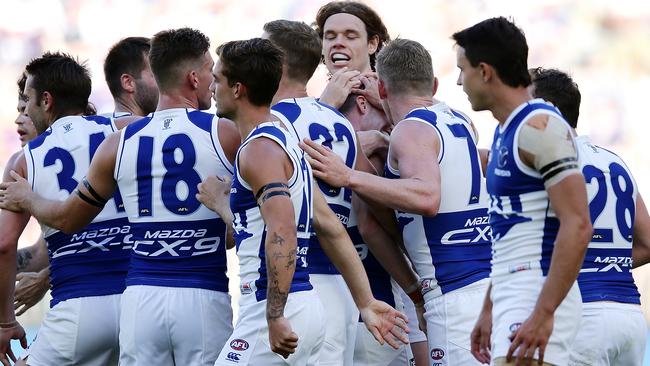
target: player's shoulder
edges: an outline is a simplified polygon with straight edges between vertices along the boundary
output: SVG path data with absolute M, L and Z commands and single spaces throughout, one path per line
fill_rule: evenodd
M 3 181 L 12 180 L 14 179 L 9 177 L 9 173 L 11 170 L 18 172 L 21 176 L 26 177 L 26 160 L 25 155 L 23 150 L 21 149 L 10 156 L 5 166 L 3 177 Z

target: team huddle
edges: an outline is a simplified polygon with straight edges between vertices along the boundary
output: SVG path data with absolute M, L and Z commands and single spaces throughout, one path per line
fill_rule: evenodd
M 355 1 L 334 1 L 320 7 L 313 27 L 289 19 L 265 23 L 260 38 L 227 42 L 213 49 L 204 33 L 190 28 L 163 30 L 150 38 L 128 37 L 111 46 L 104 63 L 105 76 L 116 110 L 98 116 L 89 102 L 91 83 L 88 68 L 66 53 L 48 52 L 28 63 L 19 81 L 17 129 L 24 147 L 8 161 L 0 188 L 0 363 L 27 365 L 361 365 L 365 366 L 550 365 L 642 365 L 647 330 L 631 269 L 650 262 L 650 218 L 630 170 L 619 156 L 576 134 L 581 92 L 568 74 L 556 69 L 528 68 L 528 46 L 522 31 L 508 18 L 490 18 L 454 34 L 458 80 L 474 111 L 489 110 L 498 123 L 490 150 L 477 149 L 478 136 L 470 117 L 435 98 L 439 86 L 430 54 L 418 41 L 391 37 L 377 12 Z M 34 341 L 27 347 L 25 332 L 16 319 L 50 290 L 51 306 Z M 226 271 L 226 250 L 235 249 L 240 266 L 239 317 L 234 325 Z M 17 242 L 32 215 L 41 224 L 42 238 L 32 246 L 17 250 Z M 332 76 L 319 97 L 309 97 L 306 85 L 322 62 Z M 18 360 L 10 349 L 11 340 L 19 340 L 27 352 Z M 217 114 L 206 113 L 215 101 Z

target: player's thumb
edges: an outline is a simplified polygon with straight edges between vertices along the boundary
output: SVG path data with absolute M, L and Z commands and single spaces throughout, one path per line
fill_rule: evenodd
M 16 276 L 16 281 L 20 282 L 25 276 L 24 273 L 18 273 Z
M 23 335 L 20 340 L 21 347 L 24 349 L 27 349 L 27 344 L 26 335 Z

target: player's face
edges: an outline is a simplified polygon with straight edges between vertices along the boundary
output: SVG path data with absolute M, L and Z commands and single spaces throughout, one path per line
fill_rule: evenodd
M 18 115 L 15 121 L 17 132 L 19 134 L 19 138 L 21 142 L 21 146 L 24 146 L 28 142 L 35 138 L 38 134 L 37 135 L 36 129 L 32 121 L 27 114 L 25 110 L 26 108 L 26 102 L 19 97 L 18 100 L 17 111 L 18 109 Z
M 456 49 L 457 67 L 459 68 L 459 76 L 457 80 L 457 85 L 461 85 L 468 98 L 473 110 L 478 111 L 487 109 L 484 102 L 483 93 L 483 84 L 482 77 L 479 66 L 473 68 L 465 55 L 465 51 L 463 47 L 457 46 Z
M 31 120 L 38 134 L 42 133 L 47 129 L 48 125 L 47 113 L 45 109 L 45 102 L 42 97 L 39 102 L 36 90 L 32 87 L 33 83 L 33 79 L 31 75 L 28 75 L 25 86 L 24 94 L 27 98 L 25 112 Z
M 211 97 L 212 93 L 210 87 L 213 82 L 212 70 L 214 66 L 214 61 L 208 50 L 204 55 L 202 64 L 197 71 L 199 82 L 197 93 L 199 105 L 199 110 L 205 110 L 211 108 Z
M 147 57 L 145 57 L 145 67 L 141 72 L 139 76 L 135 81 L 135 96 L 136 102 L 140 107 L 145 115 L 155 111 L 158 102 L 159 94 L 159 90 L 154 76 L 151 70 Z
M 212 73 L 213 81 L 210 87 L 216 106 L 216 115 L 220 117 L 227 118 L 233 120 L 234 110 L 234 102 L 231 88 L 229 87 L 227 78 L 222 74 L 222 63 L 217 60 Z
M 366 72 L 371 71 L 369 56 L 375 52 L 377 48 L 378 41 L 376 37 L 368 41 L 365 25 L 362 20 L 353 15 L 345 13 L 339 13 L 331 16 L 326 20 L 323 29 L 323 55 L 326 66 L 330 73 L 334 73 L 340 69 L 347 66 L 350 69 Z
M 387 133 L 392 132 L 393 124 L 387 116 L 382 109 L 377 108 L 366 100 L 365 103 L 365 107 L 368 108 L 367 113 L 363 115 L 363 116 L 359 122 L 359 131 L 366 131 L 375 130 Z M 364 98 L 362 95 L 357 98 Z M 359 103 L 359 100 L 356 101 Z

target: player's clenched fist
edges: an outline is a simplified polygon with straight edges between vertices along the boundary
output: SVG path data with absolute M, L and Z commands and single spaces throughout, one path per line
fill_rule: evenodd
M 283 317 L 268 320 L 269 330 L 269 339 L 272 351 L 284 357 L 285 359 L 295 352 L 298 344 L 298 335 L 292 331 L 291 325 L 287 319 Z

